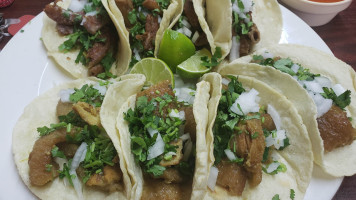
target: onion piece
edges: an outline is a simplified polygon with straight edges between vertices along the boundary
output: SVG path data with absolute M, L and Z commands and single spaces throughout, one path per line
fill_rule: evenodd
M 150 127 L 148 127 L 147 130 L 151 137 L 155 136 L 153 135 L 160 132 L 157 131 L 159 130 L 154 129 Z
M 258 112 L 259 110 L 259 105 L 256 100 L 256 98 L 259 93 L 257 90 L 253 89 L 252 89 L 248 92 L 243 92 L 236 100 L 230 108 L 232 112 L 237 113 L 235 114 L 241 115 L 246 114 L 252 112 Z M 240 108 L 238 106 L 239 104 Z M 240 109 L 241 107 L 241 111 Z
M 227 85 L 231 82 L 227 79 L 225 78 L 224 78 L 222 78 L 222 84 Z
M 295 72 L 296 73 L 297 73 L 300 67 L 299 65 L 295 64 L 294 63 L 291 67 L 291 70 Z
M 164 148 L 165 144 L 159 132 L 155 142 L 153 146 L 149 147 L 148 152 L 147 160 L 150 160 L 159 156 L 164 153 Z
M 107 90 L 106 86 L 101 86 L 101 85 L 97 83 L 97 84 L 94 85 L 93 88 L 98 90 L 101 95 L 105 95 Z
M 272 118 L 277 130 L 280 130 L 281 128 L 281 119 L 279 114 L 276 110 L 272 105 L 268 104 L 267 111 L 267 112 L 271 117 Z
M 187 134 L 182 134 L 184 135 L 180 136 L 180 140 L 181 138 L 183 142 L 187 140 L 191 139 L 190 136 L 190 134 L 189 133 L 185 133 Z
M 178 110 L 172 109 L 170 113 L 169 112 L 169 117 L 173 118 L 177 118 L 183 121 L 184 119 L 185 121 L 185 112 L 183 111 L 179 111 L 178 113 Z
M 192 141 L 190 140 L 192 139 L 188 139 L 186 143 L 184 145 L 184 149 L 183 156 L 182 160 L 184 161 L 188 161 L 189 158 L 191 153 L 192 153 L 193 145 Z
M 76 152 L 71 163 L 70 170 L 76 171 L 75 170 L 79 167 L 80 161 L 81 163 L 84 159 L 82 160 L 80 160 L 84 157 L 85 158 L 85 156 L 82 156 L 84 154 L 85 155 L 87 151 L 87 145 L 84 141 L 79 147 Z
M 82 186 L 81 182 L 80 182 L 77 174 L 75 170 L 70 170 L 69 173 L 72 177 L 73 174 L 75 177 L 76 178 L 72 178 L 72 182 L 75 190 L 78 196 L 79 200 L 85 199 L 83 197 Z
M 213 191 L 214 191 L 216 184 L 217 179 L 219 171 L 217 167 L 212 166 L 210 170 L 210 171 L 208 179 L 208 187 Z
M 332 88 L 336 95 L 339 96 L 342 94 L 346 91 L 340 84 L 337 84 L 332 87 Z
M 195 43 L 199 37 L 199 32 L 197 31 L 193 34 L 192 41 L 194 43 Z
M 61 102 L 65 103 L 69 103 L 71 102 L 70 99 L 70 95 L 74 93 L 76 91 L 73 89 L 64 89 L 66 90 L 61 90 L 59 93 L 60 98 Z
M 233 152 L 229 149 L 225 149 L 224 151 L 227 157 L 230 161 L 233 161 L 237 159 L 237 158 Z
M 184 19 L 181 21 L 183 25 L 189 29 L 191 28 L 191 24 L 185 19 Z
M 240 46 L 240 42 L 236 40 L 238 39 L 235 37 L 233 37 L 232 40 L 232 44 L 229 57 L 229 61 L 231 62 L 236 59 L 240 57 L 240 51 L 239 53 Z
M 263 54 L 262 52 L 262 55 L 264 59 L 272 58 L 275 56 L 273 54 L 267 51 L 266 50 Z
M 271 173 L 276 170 L 277 170 L 278 166 L 279 168 L 280 163 L 278 162 L 274 162 L 270 164 L 269 164 L 266 170 L 268 172 L 266 173 Z
M 190 38 L 192 34 L 191 29 L 190 31 L 187 27 L 183 27 L 183 31 L 184 35 L 185 35 L 189 38 Z
M 318 82 L 314 80 L 312 81 L 304 81 L 304 85 L 306 86 L 307 90 L 309 90 L 315 93 L 322 93 L 324 92 L 322 88 Z
M 330 88 L 332 87 L 332 83 L 331 82 L 327 77 L 321 76 L 319 77 L 315 77 L 314 80 L 319 83 L 321 87 L 326 87 Z
M 87 0 L 72 0 L 70 3 L 69 7 L 67 8 L 70 10 L 74 12 L 78 12 L 82 11 L 87 3 Z

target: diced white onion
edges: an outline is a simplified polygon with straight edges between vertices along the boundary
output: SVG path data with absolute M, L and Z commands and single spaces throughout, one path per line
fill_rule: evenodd
M 190 31 L 187 27 L 183 27 L 183 31 L 184 35 L 185 35 L 190 38 L 192 34 L 191 29 Z
M 222 78 L 222 84 L 227 85 L 231 82 L 227 79 L 225 78 L 224 78 Z
M 316 93 L 322 93 L 324 92 L 322 88 L 319 83 L 314 80 L 312 81 L 304 81 L 304 85 L 306 86 L 307 90 L 309 90 Z
M 162 18 L 159 14 L 158 16 L 158 23 L 161 23 L 162 19 Z
M 281 157 L 277 154 L 273 153 L 271 156 L 272 160 L 274 161 L 278 161 L 280 158 Z
M 181 160 L 186 161 L 188 161 L 190 156 L 192 152 L 193 147 L 193 143 L 192 143 L 191 139 L 188 139 L 186 143 L 184 145 L 183 159 Z
M 236 40 L 238 39 L 235 37 L 233 37 L 232 40 L 232 44 L 229 57 L 229 61 L 231 62 L 236 59 L 240 57 L 240 51 L 239 53 L 240 46 L 240 42 Z
M 183 28 L 180 28 L 176 30 L 178 32 L 184 34 Z
M 332 84 L 330 80 L 326 77 L 321 76 L 319 77 L 315 77 L 314 80 L 319 83 L 321 87 L 326 87 L 331 88 L 332 86 Z
M 164 155 L 166 156 L 174 156 L 178 154 L 175 152 L 169 152 Z
M 70 170 L 69 173 L 70 175 L 74 175 L 75 177 L 76 178 L 72 178 L 73 185 L 76 192 L 78 196 L 78 199 L 80 200 L 84 199 L 83 196 L 82 190 L 82 186 L 81 182 L 80 182 L 77 174 L 75 170 Z
M 133 49 L 134 55 L 136 60 L 139 61 L 141 60 L 141 58 L 139 54 L 139 50 L 138 52 L 137 48 L 135 48 Z
M 89 12 L 84 15 L 86 16 L 94 16 L 98 14 L 99 13 L 95 10 L 90 12 Z
M 105 95 L 107 90 L 106 86 L 102 86 L 99 84 L 95 84 L 93 87 L 93 88 L 98 90 L 101 95 Z
M 267 51 L 266 50 L 263 54 L 262 52 L 262 55 L 264 59 L 272 58 L 275 56 L 273 54 Z
M 267 112 L 271 117 L 272 118 L 277 130 L 280 130 L 281 128 L 281 123 L 282 125 L 281 119 L 279 114 L 276 110 L 272 105 L 268 105 L 267 110 Z
M 177 101 L 181 102 L 185 102 L 189 104 L 193 104 L 194 102 L 195 96 L 194 96 L 196 92 L 196 91 L 189 88 L 175 88 L 175 94 L 177 98 Z
M 70 2 L 69 9 L 72 10 L 74 12 L 79 12 L 84 9 L 85 4 L 87 4 L 87 0 L 73 0 Z
M 256 98 L 259 93 L 257 90 L 253 89 L 252 89 L 248 92 L 244 92 L 239 96 L 231 107 L 230 106 L 231 111 L 239 115 L 248 114 L 246 113 L 254 112 L 258 112 L 259 110 L 259 105 L 256 101 Z M 241 110 L 237 106 L 239 103 Z M 242 109 L 242 113 L 241 111 Z
M 276 136 L 274 139 L 271 133 L 268 137 L 265 138 L 266 146 L 267 147 L 273 146 L 274 145 L 276 149 L 280 149 L 279 148 L 284 146 L 284 139 L 287 139 L 285 130 L 277 130 L 276 135 Z
M 278 166 L 279 168 L 280 163 L 278 162 L 274 162 L 272 163 L 268 166 L 268 167 L 266 171 L 268 172 L 266 173 L 270 173 L 276 170 L 277 170 Z
M 85 155 L 87 151 L 87 145 L 84 141 L 79 147 L 76 152 L 71 163 L 70 170 L 75 171 L 79 166 L 80 162 L 81 162 L 85 159 L 82 158 L 85 158 L 85 156 L 81 156 L 84 154 Z M 82 160 L 80 159 L 84 159 L 83 160 Z
M 187 134 L 182 134 L 184 135 L 180 136 L 180 140 L 181 138 L 183 142 L 187 140 L 191 139 L 190 136 L 190 134 L 189 133 L 185 133 Z
M 185 120 L 185 112 L 183 111 L 179 111 L 179 112 L 176 110 L 172 109 L 170 113 L 169 112 L 169 117 L 174 118 L 179 118 L 181 120 Z
M 294 63 L 291 67 L 292 71 L 295 71 L 293 72 L 297 73 L 300 67 L 299 65 L 295 64 Z
M 193 43 L 195 43 L 199 37 L 199 34 L 197 30 L 193 35 L 192 40 Z
M 159 130 L 154 129 L 150 127 L 148 127 L 147 130 L 151 137 L 155 136 L 153 135 L 160 132 L 157 131 Z
M 244 10 L 243 11 L 244 13 L 248 13 L 248 12 L 252 11 L 253 4 L 252 0 L 241 0 L 244 6 Z
M 233 152 L 229 149 L 225 149 L 224 151 L 227 157 L 230 161 L 233 161 L 237 159 L 237 158 Z
M 148 152 L 147 160 L 150 160 L 159 156 L 164 153 L 164 148 L 165 144 L 159 132 L 157 137 L 156 140 L 156 141 L 153 146 L 149 147 Z
M 87 19 L 85 18 L 87 17 L 83 17 L 81 22 L 80 25 L 83 26 Z
M 189 22 L 185 19 L 183 19 L 182 22 L 183 25 L 189 29 L 191 28 L 191 26 Z
M 332 88 L 336 95 L 338 96 L 342 94 L 346 91 L 340 84 L 337 84 L 332 87 Z
M 54 160 L 59 166 L 59 170 L 63 170 L 63 167 L 64 163 L 67 163 L 67 160 L 63 158 L 55 157 Z
M 70 100 L 70 95 L 74 93 L 76 91 L 73 89 L 67 89 L 65 90 L 61 90 L 59 94 L 61 101 L 61 102 L 66 103 L 72 102 Z
M 219 171 L 218 172 L 218 168 L 217 168 L 213 166 L 212 166 L 210 170 L 209 176 L 208 179 L 208 187 L 213 191 L 214 191 L 216 184 L 217 179 Z
M 328 112 L 332 105 L 332 100 L 330 99 L 324 99 L 324 101 L 322 103 L 317 105 L 317 117 L 321 117 L 323 115 L 327 112 Z

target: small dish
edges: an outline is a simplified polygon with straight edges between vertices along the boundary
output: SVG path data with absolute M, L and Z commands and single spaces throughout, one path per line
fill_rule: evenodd
M 317 0 L 313 1 L 307 0 L 279 0 L 288 6 L 292 11 L 305 21 L 308 25 L 313 26 L 320 26 L 325 24 L 329 22 L 340 12 L 345 9 L 351 4 L 352 0 L 343 0 L 339 1 L 335 0 L 330 0 L 333 2 L 328 3 L 324 2 L 320 2 L 323 0 Z

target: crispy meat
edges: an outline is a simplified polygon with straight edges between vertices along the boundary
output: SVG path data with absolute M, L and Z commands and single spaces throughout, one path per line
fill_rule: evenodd
M 234 195 L 241 196 L 243 191 L 244 190 L 247 179 L 247 174 L 243 167 L 236 163 L 233 163 L 226 160 L 222 160 L 217 166 L 217 167 L 219 171 L 216 184 L 222 187 L 227 189 L 228 192 L 232 195 Z
M 356 134 L 356 130 L 353 128 L 351 123 L 347 117 L 346 113 L 340 108 L 334 105 L 333 105 L 327 113 L 317 119 L 319 131 L 324 143 L 324 148 L 325 152 L 329 152 L 336 148 L 351 144 L 355 138 Z
M 72 109 L 73 103 L 67 102 L 65 103 L 60 100 L 59 99 L 56 109 L 56 113 L 57 117 L 59 116 L 63 116 L 68 114 L 71 110 L 72 112 Z
M 83 16 L 84 15 L 83 11 L 82 13 L 75 13 L 71 11 L 67 11 L 62 8 L 56 4 L 56 2 L 48 4 L 47 4 L 44 9 L 44 11 L 47 15 L 50 18 L 55 21 L 59 24 L 63 25 L 72 26 L 77 23 L 77 24 L 81 22 L 79 20 L 79 22 L 75 19 L 79 16 Z M 68 14 L 66 15 L 62 14 L 64 13 Z
M 123 190 L 122 184 L 120 183 L 122 179 L 122 173 L 118 164 L 116 164 L 113 166 L 106 165 L 103 169 L 103 173 L 96 174 L 96 173 L 91 175 L 89 179 L 86 183 L 87 186 L 93 187 L 109 192 L 119 191 Z
M 73 105 L 73 110 L 86 122 L 91 125 L 101 126 L 100 115 L 99 116 L 100 110 L 100 108 L 99 107 L 95 107 L 87 103 L 83 102 L 78 102 Z
M 164 172 L 163 175 L 157 178 L 164 179 L 164 182 L 169 184 L 172 183 L 182 183 L 184 181 L 184 177 L 182 175 L 179 171 L 178 169 L 169 167 L 171 168 L 167 168 Z M 153 176 L 152 178 L 154 178 Z
M 173 156 L 171 160 L 167 161 L 163 159 L 160 163 L 161 166 L 168 167 L 174 165 L 178 165 L 182 159 L 183 157 L 182 148 L 183 150 L 183 142 L 180 138 L 179 140 L 170 142 L 170 145 L 177 146 L 179 147 L 177 148 L 176 149 L 176 154 L 178 155 Z
M 144 3 L 143 1 L 142 6 L 148 9 L 149 10 L 160 9 L 160 7 L 158 3 L 154 0 L 144 0 Z
M 83 24 L 84 27 L 89 33 L 94 35 L 96 33 L 107 24 L 108 24 L 109 20 L 107 16 L 99 15 L 95 15 L 97 16 L 84 16 L 85 20 Z
M 65 36 L 73 33 L 74 29 L 73 31 L 73 26 L 64 25 L 60 24 L 57 23 L 56 27 L 57 31 L 61 36 Z
M 51 151 L 56 144 L 66 141 L 66 129 L 60 129 L 38 139 L 35 143 L 31 153 L 30 153 L 28 162 L 29 166 L 29 175 L 30 183 L 35 186 L 42 186 L 51 181 L 58 176 L 58 165 L 52 159 Z M 46 165 L 53 165 L 52 169 L 49 171 L 46 170 Z
M 230 147 L 234 147 L 236 148 L 236 152 L 239 157 L 244 158 L 248 155 L 249 146 L 248 145 L 250 141 L 249 140 L 248 136 L 245 134 L 246 130 L 246 126 L 241 124 L 239 124 L 238 128 L 239 128 L 241 133 L 238 133 L 236 132 L 230 141 Z

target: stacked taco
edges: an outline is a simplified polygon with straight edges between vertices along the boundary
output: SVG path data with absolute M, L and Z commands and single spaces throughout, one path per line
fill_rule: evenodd
M 43 19 L 42 40 L 47 50 L 49 56 L 53 57 L 56 63 L 71 75 L 76 78 L 83 78 L 93 76 L 103 79 L 107 79 L 113 77 L 124 74 L 127 70 L 128 66 L 130 49 L 127 37 L 124 30 L 119 26 L 119 23 L 110 10 L 106 1 L 92 0 L 78 1 L 80 0 L 58 0 L 47 5 L 44 9 L 45 14 Z
M 131 190 L 131 181 L 127 173 L 122 151 L 109 136 L 115 134 L 115 121 L 110 119 L 117 115 L 118 109 L 125 99 L 117 99 L 115 105 L 107 104 L 106 93 L 116 89 L 131 87 L 131 91 L 127 91 L 128 95 L 143 85 L 145 79 L 140 75 L 125 75 L 119 80 L 109 83 L 100 82 L 96 79 L 81 79 L 63 84 L 54 88 L 37 98 L 29 104 L 15 126 L 13 134 L 13 147 L 14 159 L 20 175 L 24 182 L 35 195 L 42 199 L 117 199 L 128 198 Z
M 356 173 L 356 164 L 355 157 L 349 155 L 355 148 L 355 121 L 351 119 L 356 115 L 355 100 L 355 71 L 348 65 L 333 56 L 312 48 L 298 45 L 288 45 L 287 44 L 273 46 L 258 50 L 253 55 L 244 57 L 237 60 L 233 64 L 220 68 L 219 72 L 223 74 L 234 73 L 254 77 L 262 81 L 275 88 L 285 95 L 295 105 L 303 119 L 303 123 L 306 125 L 313 148 L 314 158 L 315 162 L 322 167 L 325 172 L 333 176 L 349 176 Z

